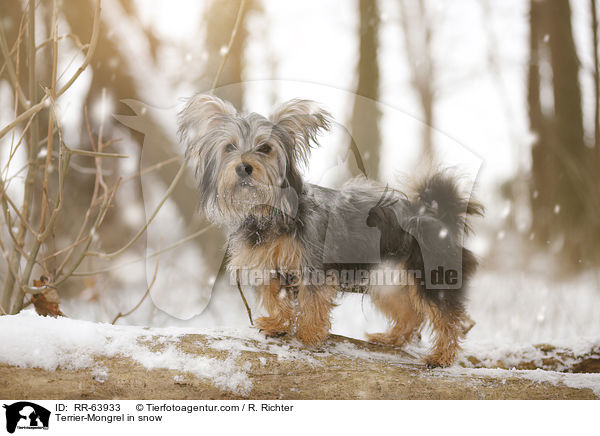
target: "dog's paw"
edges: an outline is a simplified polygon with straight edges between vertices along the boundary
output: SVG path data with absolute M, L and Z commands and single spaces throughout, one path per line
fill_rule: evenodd
M 303 328 L 299 325 L 297 333 L 297 338 L 305 345 L 309 347 L 316 347 L 323 343 L 323 342 L 327 337 L 329 333 L 326 329 L 319 330 L 312 328 Z
M 424 358 L 424 362 L 427 367 L 431 369 L 436 368 L 442 368 L 451 366 L 454 362 L 454 358 L 437 354 L 433 354 Z
M 269 337 L 281 337 L 286 335 L 289 331 L 289 321 L 287 324 L 276 318 L 270 317 L 261 317 L 256 320 L 256 327 L 264 334 Z
M 382 345 L 400 347 L 406 344 L 408 342 L 404 337 L 390 334 L 388 333 L 375 333 L 371 334 L 366 334 L 367 342 Z

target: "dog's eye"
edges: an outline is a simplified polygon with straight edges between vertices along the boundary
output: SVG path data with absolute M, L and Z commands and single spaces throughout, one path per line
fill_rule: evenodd
M 227 144 L 224 151 L 228 153 L 233 151 L 236 150 L 236 146 L 234 144 L 231 143 Z
M 257 149 L 257 151 L 264 154 L 268 154 L 271 150 L 272 149 L 270 145 L 266 144 L 261 144 Z

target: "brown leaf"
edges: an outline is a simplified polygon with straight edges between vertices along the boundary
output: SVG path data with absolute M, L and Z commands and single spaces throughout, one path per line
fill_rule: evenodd
M 62 312 L 59 307 L 60 301 L 58 294 L 55 289 L 50 289 L 43 292 L 32 296 L 31 300 L 35 308 L 37 313 L 42 316 L 51 316 L 55 317 L 60 316 L 65 316 Z

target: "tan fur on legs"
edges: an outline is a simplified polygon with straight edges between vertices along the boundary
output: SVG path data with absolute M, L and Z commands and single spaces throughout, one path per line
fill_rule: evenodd
M 290 332 L 292 325 L 293 307 L 286 289 L 281 288 L 280 281 L 276 279 L 272 279 L 268 285 L 259 286 L 259 293 L 261 297 L 263 305 L 270 316 L 258 318 L 256 322 L 257 327 L 261 330 L 268 336 L 278 336 Z
M 297 336 L 305 345 L 314 346 L 318 345 L 328 336 L 331 325 L 329 314 L 334 305 L 335 288 L 325 286 L 316 288 L 303 286 L 301 284 L 298 294 L 298 311 Z
M 446 315 L 440 313 L 432 320 L 433 330 L 435 335 L 435 339 L 433 351 L 430 355 L 425 358 L 425 363 L 429 366 L 436 367 L 440 366 L 444 367 L 449 366 L 454 362 L 461 347 L 459 342 L 463 337 L 463 328 L 460 320 L 453 319 Z
M 411 301 L 417 312 L 423 314 L 431 323 L 435 337 L 433 349 L 431 354 L 425 358 L 425 362 L 428 366 L 435 367 L 443 367 L 450 366 L 455 360 L 460 349 L 460 340 L 466 336 L 465 325 L 468 321 L 468 315 L 463 311 L 455 313 L 444 313 L 434 304 L 430 304 L 418 295 L 417 289 L 411 289 L 409 296 Z
M 367 334 L 368 341 L 385 345 L 402 346 L 410 342 L 418 336 L 420 328 L 423 322 L 423 315 L 417 312 L 410 301 L 409 290 L 408 286 L 380 286 L 371 290 L 372 301 L 392 323 L 391 329 L 384 333 Z

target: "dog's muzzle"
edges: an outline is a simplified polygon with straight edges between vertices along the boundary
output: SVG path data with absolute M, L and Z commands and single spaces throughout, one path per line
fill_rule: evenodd
M 242 164 L 237 165 L 235 169 L 236 173 L 240 178 L 244 178 L 248 177 L 252 174 L 253 168 L 250 164 L 244 163 L 240 163 Z

